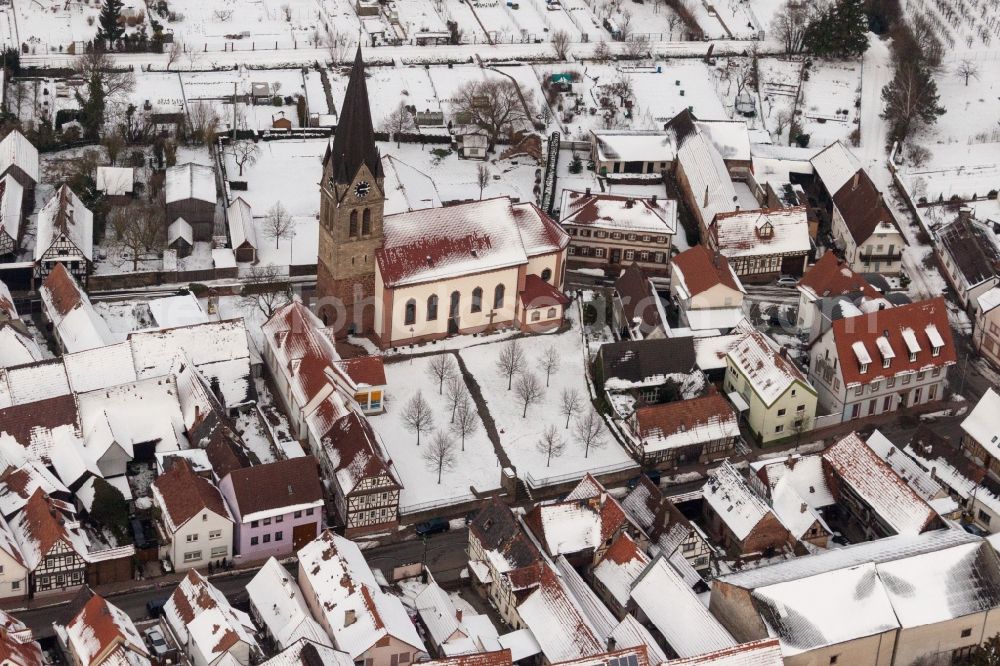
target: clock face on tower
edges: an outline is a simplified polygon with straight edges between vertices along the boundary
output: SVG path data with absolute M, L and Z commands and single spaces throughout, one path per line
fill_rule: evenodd
M 355 193 L 356 197 L 360 199 L 364 199 L 368 195 L 370 191 L 370 184 L 366 181 L 359 181 L 355 186 Z

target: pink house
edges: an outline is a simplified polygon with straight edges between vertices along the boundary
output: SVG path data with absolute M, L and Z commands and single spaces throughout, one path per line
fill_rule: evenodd
M 324 503 L 317 462 L 311 455 L 234 470 L 223 479 L 219 487 L 235 519 L 234 545 L 236 554 L 245 560 L 288 556 L 317 537 L 322 525 Z

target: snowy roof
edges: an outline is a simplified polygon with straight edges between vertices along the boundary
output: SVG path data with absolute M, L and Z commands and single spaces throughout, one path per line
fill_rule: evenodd
M 133 621 L 126 613 L 97 594 L 93 594 L 83 607 L 64 628 L 68 646 L 75 657 L 74 661 L 82 666 L 88 666 L 95 663 L 107 663 L 110 651 L 120 649 L 143 658 L 141 663 L 148 663 L 149 652 Z M 136 663 L 129 659 L 125 663 Z
M 962 430 L 977 443 L 982 446 L 993 456 L 1000 457 L 1000 395 L 990 386 L 960 425 Z
M 868 446 L 899 476 L 908 483 L 913 490 L 921 497 L 929 502 L 944 494 L 944 490 L 939 482 L 934 479 L 927 471 L 897 447 L 877 429 L 866 440 Z
M 598 161 L 647 162 L 672 162 L 676 154 L 672 135 L 664 131 L 622 130 L 590 130 L 596 146 Z
M 166 169 L 165 184 L 165 200 L 167 204 L 192 199 L 216 204 L 216 186 L 214 169 L 208 166 L 191 163 L 172 167 Z
M 713 224 L 716 230 L 710 235 L 722 253 L 729 257 L 783 255 L 808 253 L 811 247 L 806 209 L 802 206 L 782 209 L 766 209 L 720 213 Z
M 0 474 L 0 514 L 8 518 L 22 510 L 34 493 L 39 490 L 48 496 L 58 493 L 64 497 L 69 497 L 69 491 L 60 481 L 39 462 L 34 460 L 29 460 L 18 468 L 9 467 Z
M 31 629 L 20 620 L 0 609 L 0 626 L 2 630 L 0 634 L 0 660 L 13 666 L 37 666 L 44 663 L 41 647 L 34 637 Z
M 675 201 L 668 199 L 653 199 L 597 193 L 590 194 L 568 189 L 564 189 L 562 195 L 560 210 L 560 224 L 650 234 L 672 235 L 677 231 L 677 210 Z
M 745 289 L 724 255 L 712 252 L 702 245 L 697 245 L 675 256 L 671 261 L 673 269 L 671 279 L 676 279 L 681 298 L 690 298 L 719 285 L 744 293 Z
M 151 488 L 154 499 L 161 509 L 167 528 L 173 533 L 190 520 L 205 511 L 210 511 L 221 517 L 231 521 L 232 517 L 218 488 L 205 478 L 195 473 L 187 460 L 178 459 L 163 473 L 154 480 Z
M 86 294 L 62 264 L 57 264 L 43 282 L 40 291 L 41 298 L 47 317 L 52 323 L 65 350 L 70 353 L 101 347 L 113 343 L 113 337 L 106 323 L 95 310 Z
M 718 650 L 687 658 L 668 660 L 664 666 L 783 666 L 784 663 L 779 642 L 776 638 L 769 638 L 739 644 L 735 647 Z
M 977 304 L 981 312 L 984 313 L 988 312 L 1000 305 L 1000 287 L 994 287 L 982 294 L 977 299 Z
M 751 158 L 751 151 L 750 138 L 746 122 L 742 120 L 695 120 L 695 127 L 709 138 L 724 160 L 744 161 L 749 162 Z
M 876 573 L 876 564 L 868 563 L 826 572 L 810 578 L 791 581 L 758 588 L 751 593 L 754 603 L 771 632 L 779 637 L 785 657 L 823 647 L 895 630 L 899 624 L 882 582 Z
M 329 638 L 324 636 L 324 641 L 315 641 L 305 638 L 300 639 L 276 655 L 263 662 L 260 666 L 353 666 L 354 663 L 348 655 L 327 645 Z
M 612 630 L 611 636 L 614 640 L 616 646 L 623 648 L 630 648 L 645 647 L 649 663 L 654 664 L 663 664 L 667 658 L 665 653 L 651 633 L 634 615 L 626 614 L 624 619 Z M 618 666 L 622 666 L 620 660 Z
M 547 661 L 551 663 L 593 656 L 605 651 L 604 646 L 587 623 L 580 611 L 559 582 L 557 574 L 547 565 L 543 565 L 538 586 L 517 606 L 517 614 L 524 626 L 531 631 Z
M 290 573 L 272 556 L 250 581 L 246 585 L 250 603 L 269 634 L 273 636 L 279 648 L 284 649 L 304 638 L 314 642 L 326 645 L 330 644 L 330 639 L 322 628 L 313 618 L 299 587 Z
M 528 257 L 513 204 L 508 197 L 499 197 L 449 207 L 418 210 L 386 216 L 384 222 L 384 243 L 377 253 L 378 268 L 385 284 L 392 287 L 435 281 L 457 276 L 526 264 Z
M 607 605 L 595 592 L 591 586 L 564 556 L 560 555 L 554 561 L 558 581 L 564 592 L 577 608 L 586 624 L 597 639 L 606 644 L 607 639 L 619 622 Z
M 118 167 L 98 166 L 96 173 L 96 189 L 108 196 L 120 196 L 131 194 L 133 190 L 134 180 L 134 168 Z
M 758 475 L 771 490 L 784 480 L 789 481 L 799 495 L 811 508 L 821 509 L 837 503 L 828 486 L 823 467 L 822 457 L 818 455 L 801 456 L 794 454 L 784 458 L 761 461 L 752 465 Z
M 19 131 L 15 129 L 8 134 L 0 143 L 0 174 L 4 174 L 13 166 L 17 166 L 36 183 L 40 180 L 39 173 L 39 154 L 34 145 Z
M 703 487 L 703 498 L 740 541 L 746 538 L 753 530 L 771 511 L 767 504 L 752 490 L 744 476 L 730 462 L 726 461 L 716 469 L 715 473 Z
M 87 260 L 93 260 L 93 214 L 67 185 L 63 185 L 45 204 L 38 213 L 36 221 L 36 241 L 34 257 L 36 261 L 41 259 L 54 243 L 64 237 L 81 252 Z
M 805 274 L 797 284 L 798 289 L 815 298 L 833 296 L 859 292 L 869 299 L 876 299 L 880 295 L 861 274 L 855 272 L 841 259 L 834 252 L 826 252 Z
M 147 302 L 151 313 L 158 326 L 164 328 L 174 328 L 205 323 L 209 321 L 208 315 L 201 308 L 197 299 L 191 292 L 185 294 L 152 299 Z
M 84 511 L 91 512 L 96 495 L 98 475 L 94 475 L 87 478 L 87 479 L 76 492 L 76 499 Z M 128 478 L 121 474 L 120 476 L 112 477 L 105 480 L 110 486 L 119 491 L 126 502 L 132 502 L 134 499 L 129 483 Z
M 649 558 L 628 534 L 622 533 L 608 549 L 601 560 L 593 570 L 593 575 L 595 579 L 601 582 L 608 592 L 623 608 L 627 607 L 632 586 L 649 564 Z
M 233 268 L 237 266 L 235 255 L 232 248 L 216 248 L 211 250 L 213 265 L 217 268 Z
M 241 639 L 253 648 L 257 646 L 252 622 L 247 614 L 231 605 L 223 593 L 195 570 L 191 568 L 179 583 L 163 607 L 163 617 L 171 632 L 183 644 L 188 644 L 190 630 L 191 638 L 200 645 L 203 654 L 208 655 L 226 651 L 233 645 L 232 638 Z M 214 649 L 225 644 L 216 633 L 224 627 L 234 635 L 227 639 L 228 644 L 220 650 Z M 194 626 L 195 619 L 208 613 L 209 622 L 202 622 Z
M 56 359 L 50 359 L 27 365 L 10 368 L 0 373 L 0 380 L 5 375 L 6 381 L 4 386 L 0 386 L 7 399 L 0 399 L 0 404 L 19 405 L 72 394 L 63 363 Z
M 606 390 L 622 390 L 639 384 L 658 385 L 672 380 L 681 385 L 695 369 L 695 360 L 693 338 L 687 337 L 676 337 L 672 338 L 655 338 L 639 340 L 624 340 L 606 343 L 600 346 L 599 361 Z
M 6 234 L 16 241 L 20 238 L 21 219 L 23 214 L 22 207 L 24 188 L 8 173 L 0 179 L 0 234 Z
M 137 381 L 130 343 L 126 342 L 109 345 L 63 355 L 63 363 L 70 386 L 75 393 L 82 393 L 97 389 Z
M 457 634 L 465 635 L 454 603 L 448 593 L 443 590 L 433 579 L 412 601 L 435 646 L 440 646 Z
M 746 378 L 765 405 L 770 406 L 794 384 L 798 384 L 808 392 L 816 392 L 808 383 L 801 371 L 789 360 L 776 352 L 768 338 L 758 331 L 753 331 L 746 334 L 728 353 L 728 357 Z
M 246 644 L 252 653 L 261 651 L 254 635 L 256 630 L 249 616 L 241 611 L 232 607 L 226 608 L 218 606 L 200 611 L 187 625 L 191 645 L 196 646 L 208 663 L 212 663 L 241 643 Z
M 542 559 L 542 555 L 525 532 L 509 507 L 496 497 L 491 497 L 485 503 L 469 526 L 470 535 L 476 537 L 499 572 L 503 573 L 538 563 Z
M 193 246 L 193 228 L 188 222 L 181 217 L 179 217 L 168 226 L 167 233 L 167 245 L 172 247 L 178 239 L 182 239 Z
M 690 588 L 668 563 L 665 557 L 659 556 L 635 584 L 631 594 L 632 598 L 648 619 L 659 631 L 676 654 L 681 657 L 688 657 L 706 652 L 735 646 L 736 642 L 725 628 L 715 619 Z
M 544 505 L 537 505 L 525 515 L 524 521 L 550 556 L 574 553 L 588 549 L 598 549 L 627 523 L 628 519 L 618 502 L 606 493 L 599 496 L 589 498 L 585 501 L 573 500 Z
M 390 636 L 423 652 L 423 644 L 400 599 L 382 592 L 360 550 L 354 543 L 327 530 L 299 551 L 299 576 L 307 579 L 316 597 L 317 606 L 323 609 L 337 647 L 347 652 L 353 660 L 372 647 L 384 636 Z M 344 617 L 350 612 L 355 621 L 345 627 Z
M 697 132 L 686 139 L 678 151 L 677 160 L 688 182 L 692 197 L 701 214 L 701 219 L 707 224 L 719 213 L 733 211 L 737 207 L 738 196 L 724 161 L 717 148 L 703 133 Z
M 230 237 L 232 248 L 236 249 L 245 244 L 256 249 L 259 245 L 254 224 L 251 206 L 241 197 L 237 197 L 229 206 L 227 213 Z
M 50 452 L 55 439 L 60 436 L 80 437 L 78 414 L 76 403 L 72 395 L 63 395 L 21 405 L 15 405 L 0 410 L 0 447 L 3 451 L 3 458 L 8 458 L 8 451 L 15 455 L 20 451 L 44 462 L 51 460 Z
M 832 144 L 812 157 L 811 161 L 818 175 L 826 188 L 827 192 L 832 196 L 856 173 L 862 168 L 861 164 L 851 151 L 839 141 Z
M 697 368 L 703 371 L 722 369 L 726 367 L 727 354 L 744 336 L 740 333 L 731 333 L 731 334 L 706 337 L 694 337 L 693 342 L 695 351 Z
M 385 194 L 384 214 L 387 215 L 416 210 L 441 207 L 442 203 L 434 180 L 431 176 L 390 155 L 384 155 L 382 161 L 385 178 L 384 186 Z
M 56 543 L 63 543 L 81 557 L 87 558 L 90 544 L 85 534 L 80 530 L 73 507 L 64 502 L 50 499 L 40 487 L 33 493 L 20 512 L 11 519 L 9 525 L 22 554 L 25 564 L 30 571 L 34 570 L 47 555 Z
M 842 483 L 846 484 L 897 534 L 916 534 L 924 531 L 937 522 L 938 517 L 935 511 L 868 446 L 855 432 L 844 437 L 822 454 L 826 464 L 830 466 Z
M 770 503 L 772 510 L 781 522 L 795 539 L 803 539 L 812 527 L 818 523 L 829 535 L 834 531 L 827 525 L 820 512 L 810 504 L 808 499 L 802 496 L 790 475 L 785 475 L 779 479 L 770 490 Z
M 0 368 L 28 364 L 42 359 L 42 354 L 36 342 L 27 334 L 7 323 L 0 321 Z
M 702 397 L 641 407 L 635 411 L 636 434 L 641 441 L 643 449 L 648 452 L 677 448 L 736 438 L 740 436 L 737 416 L 731 405 L 717 392 Z
M 867 365 L 871 363 L 871 357 L 863 341 L 856 341 L 851 345 L 858 363 L 862 365 Z

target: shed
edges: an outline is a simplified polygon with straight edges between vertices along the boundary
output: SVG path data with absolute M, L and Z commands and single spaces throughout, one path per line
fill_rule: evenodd
M 181 165 L 166 169 L 165 185 L 166 219 L 175 220 L 182 216 L 192 227 L 195 241 L 211 241 L 216 209 L 216 183 L 214 170 L 210 167 L 192 163 Z
M 258 244 L 251 206 L 244 199 L 237 197 L 228 208 L 228 222 L 231 245 L 237 262 L 256 262 Z
M 127 197 L 133 193 L 134 181 L 134 168 L 110 167 L 101 166 L 97 168 L 96 179 L 96 187 L 98 191 L 104 194 L 108 197 Z
M 193 230 L 190 224 L 183 217 L 179 217 L 170 224 L 167 230 L 167 247 L 176 251 L 176 256 L 182 258 L 190 255 L 193 248 Z

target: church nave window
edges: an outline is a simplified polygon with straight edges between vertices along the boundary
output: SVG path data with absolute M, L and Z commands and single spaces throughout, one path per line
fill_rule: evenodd
M 433 321 L 437 320 L 438 314 L 438 299 L 437 295 L 431 295 L 427 300 L 427 308 L 426 319 L 429 321 Z
M 411 325 L 415 324 L 416 310 L 416 302 L 414 299 L 410 299 L 405 306 L 404 321 L 404 325 Z
M 481 287 L 476 287 L 472 293 L 472 297 L 471 312 L 477 313 L 482 311 L 482 301 L 483 291 Z

